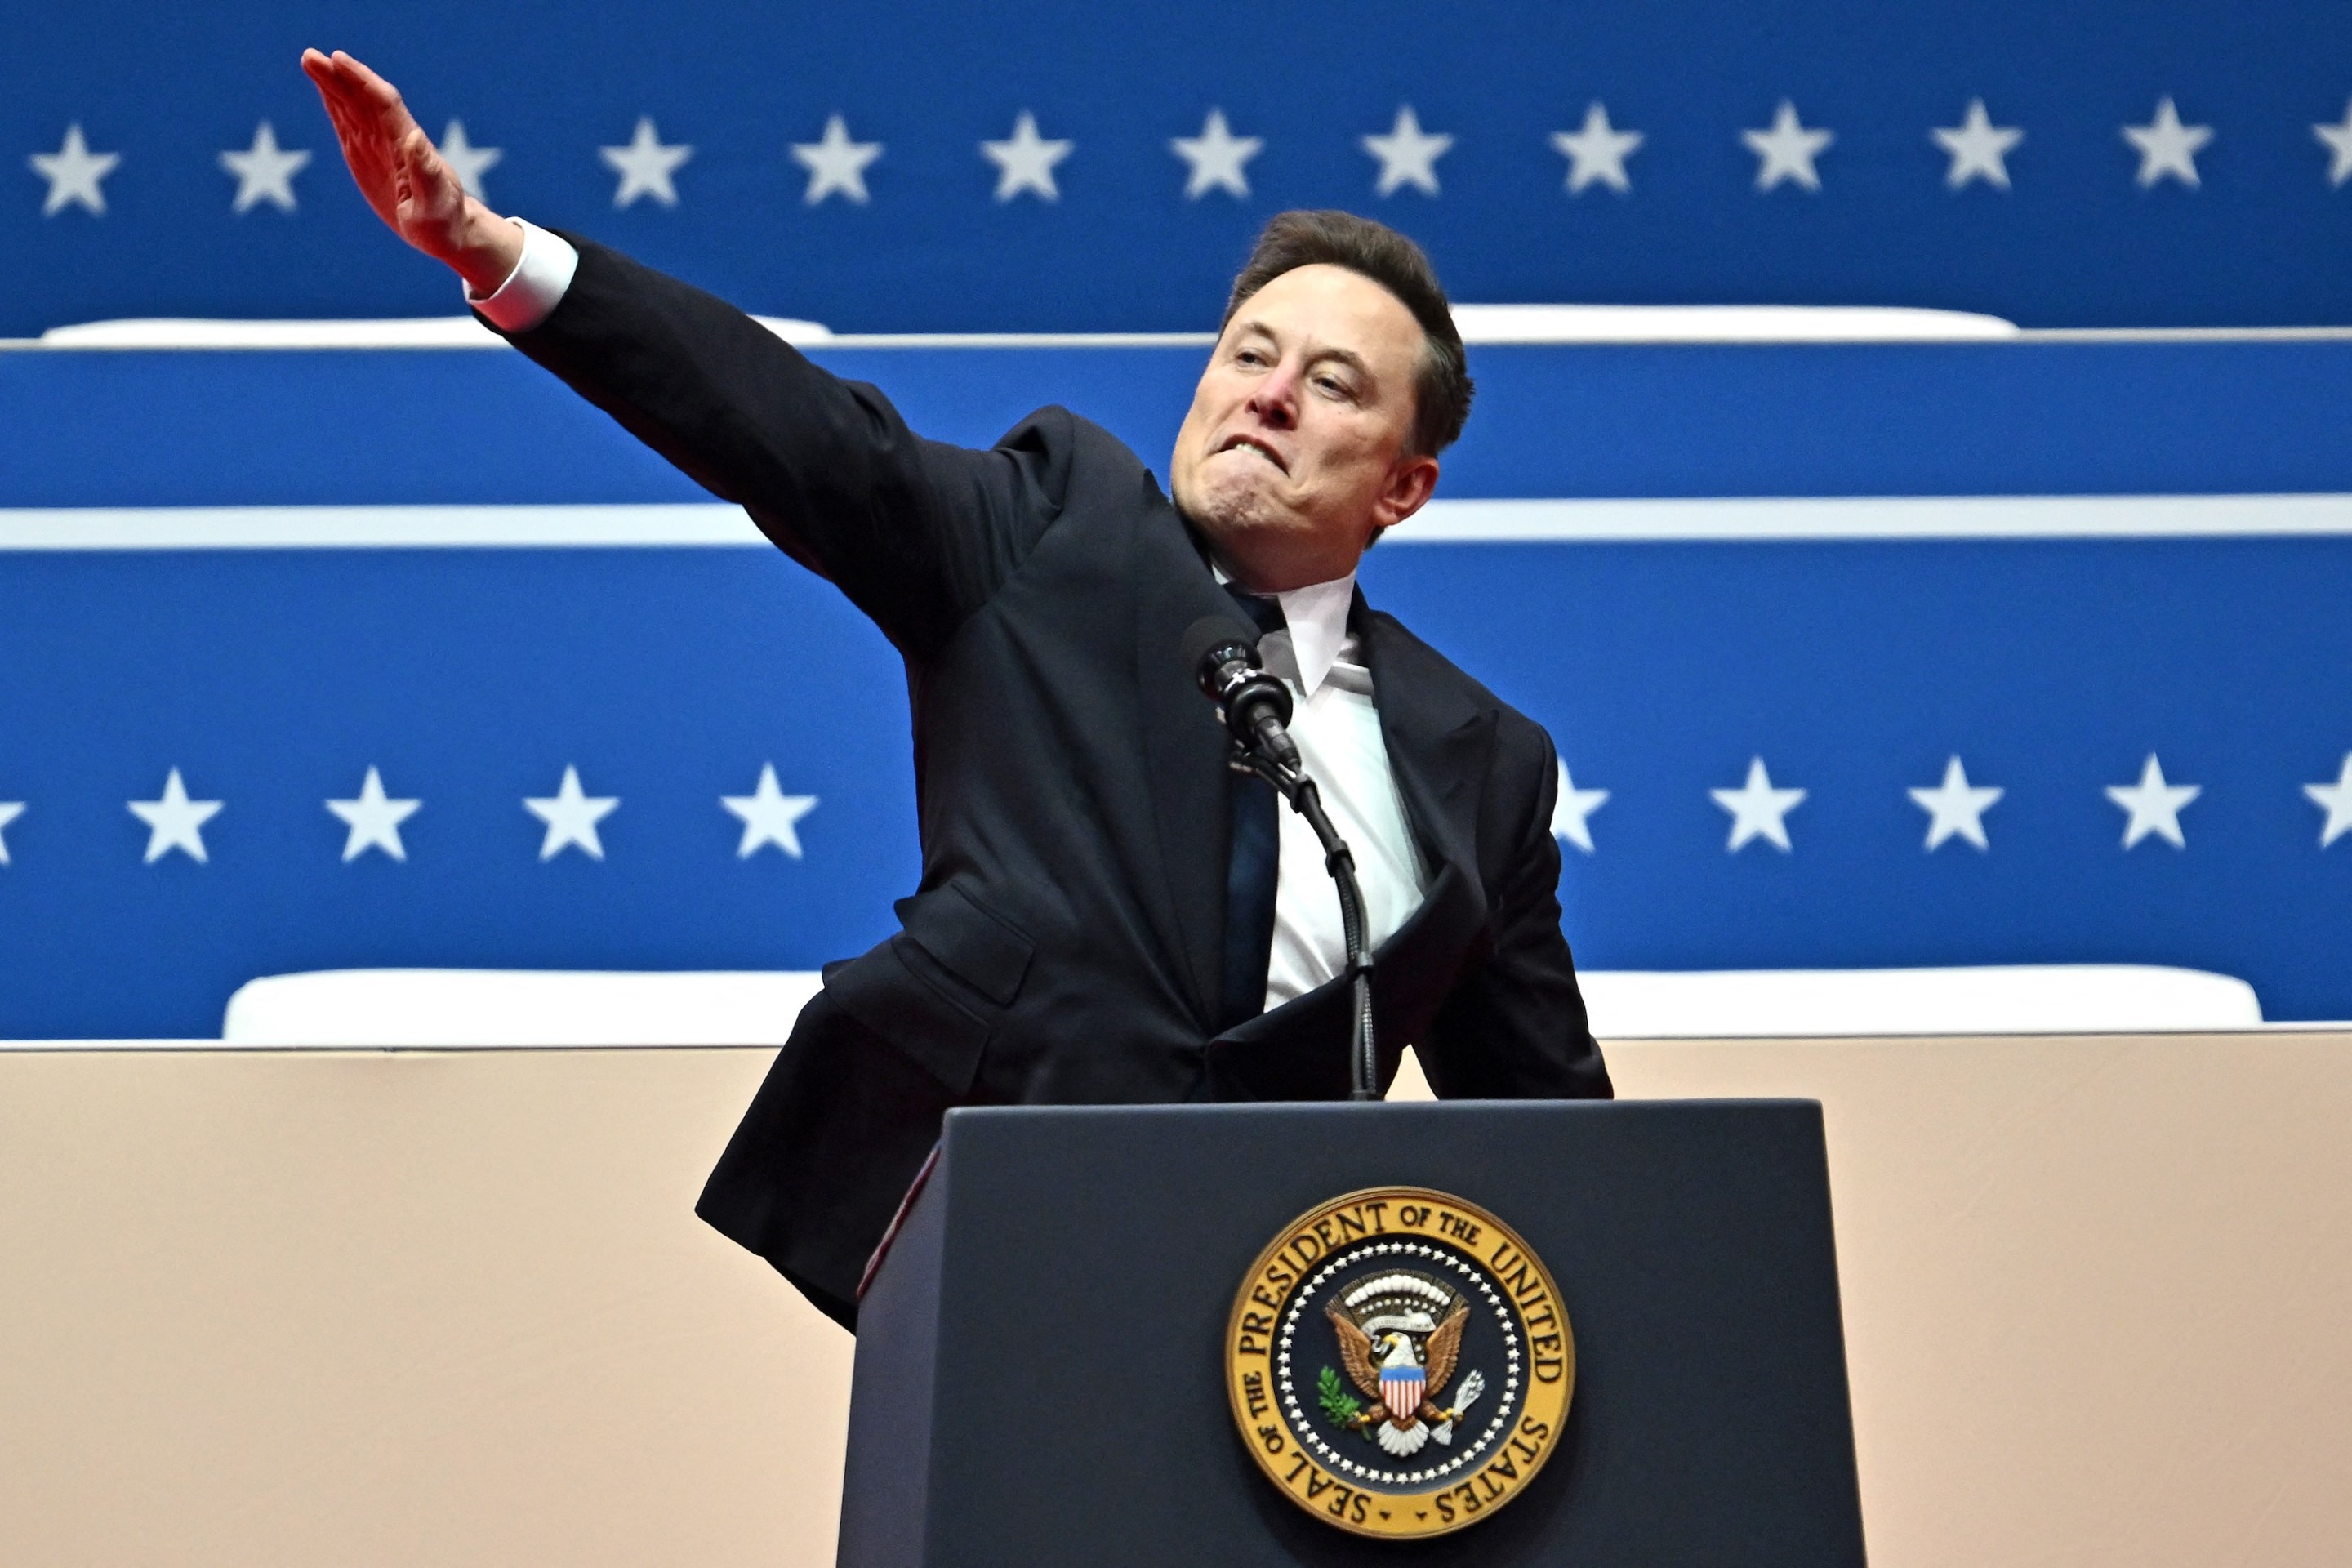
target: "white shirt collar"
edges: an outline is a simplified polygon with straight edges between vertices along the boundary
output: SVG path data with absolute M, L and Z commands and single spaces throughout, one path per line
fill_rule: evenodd
M 1288 626 L 1303 692 L 1312 697 L 1339 659 L 1348 638 L 1347 623 L 1355 591 L 1355 575 L 1351 573 L 1341 578 L 1276 595 Z
M 1300 688 L 1307 696 L 1313 696 L 1343 654 L 1348 638 L 1347 623 L 1354 595 L 1356 577 L 1352 572 L 1339 578 L 1275 594 L 1287 627 Z M 1230 575 L 1213 563 L 1213 569 L 1220 584 L 1232 583 Z

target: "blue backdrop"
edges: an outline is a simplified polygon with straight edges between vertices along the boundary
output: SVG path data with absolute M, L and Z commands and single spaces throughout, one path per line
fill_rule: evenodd
M 858 331 L 1181 329 L 1208 323 L 1252 232 L 1279 207 L 1334 204 L 1376 214 L 1424 241 L 1461 300 L 1901 303 L 1985 310 L 2040 326 L 2352 322 L 2352 29 L 2340 5 L 2154 0 L 2063 6 L 1967 0 L 1922 8 L 1753 0 L 1435 7 L 1393 0 L 1138 8 L 1035 0 L 977 6 L 898 0 L 853 7 L 632 0 L 550 11 L 437 1 L 249 0 L 200 6 L 99 0 L 9 21 L 0 67 L 0 335 L 120 315 L 347 316 L 453 313 L 450 279 L 385 237 L 352 190 L 296 56 L 305 44 L 350 47 L 393 76 L 434 135 L 461 121 L 494 205 L 594 232 L 761 310 Z M 1020 115 L 1064 152 L 1010 192 L 982 142 L 1012 142 Z M 599 151 L 632 145 L 641 119 L 669 156 L 633 185 Z M 1212 110 L 1225 117 L 1227 153 L 1196 163 L 1171 143 L 1205 140 Z M 804 164 L 835 115 L 846 162 Z M 1784 100 L 1794 119 L 1771 160 L 1746 137 L 1774 131 Z M 1370 152 L 1410 108 L 1422 138 Z
M 2352 344 L 2207 342 L 1838 348 L 1475 350 L 1483 401 L 1440 490 L 1454 501 L 1699 497 L 1733 538 L 1382 544 L 1366 562 L 1367 591 L 1551 729 L 1578 786 L 1611 792 L 1566 855 L 1567 927 L 1583 963 L 1606 968 L 2116 961 L 2190 963 L 2247 977 L 2273 1017 L 2352 1016 L 2352 837 L 2323 847 L 2328 818 L 2304 786 L 2334 782 L 2352 741 L 2352 500 L 2315 502 L 2316 532 L 2159 535 L 2168 502 L 2096 499 L 2238 494 L 2257 523 L 2287 498 L 2352 493 L 2338 411 L 2352 404 Z M 1 353 L 0 801 L 26 808 L 0 828 L 0 1035 L 207 1035 L 233 987 L 257 973 L 354 964 L 806 968 L 876 941 L 915 873 L 903 689 L 890 650 L 832 591 L 764 548 L 54 549 L 124 526 L 100 508 L 232 507 L 183 535 L 228 538 L 277 508 L 640 503 L 706 499 L 519 355 L 492 353 Z M 927 432 L 983 443 L 1039 401 L 1063 400 L 1111 426 L 1158 468 L 1197 366 L 1197 350 L 829 351 L 827 364 L 884 384 Z M 1844 514 L 1828 498 L 1972 496 L 1975 537 L 1739 538 L 1743 497 L 1816 498 L 1823 534 Z M 2004 795 L 1980 817 L 1990 847 L 1924 844 L 1929 819 L 1906 792 L 1936 785 L 1950 755 Z M 1727 847 L 1731 820 L 1709 792 L 1738 788 L 1754 757 L 1806 798 L 1783 819 L 1791 845 Z M 794 858 L 772 846 L 740 858 L 742 823 L 722 807 L 773 763 L 782 793 L 813 797 Z M 618 806 L 600 823 L 601 861 L 571 847 L 542 862 L 544 826 L 521 803 L 554 795 L 564 769 Z M 2128 848 L 2110 787 L 2135 784 L 2148 755 L 2200 795 L 2177 813 L 2183 847 L 2153 834 Z M 323 803 L 354 797 L 372 766 L 390 795 L 424 803 L 400 828 L 405 861 L 370 849 L 346 864 L 347 830 Z M 152 843 L 129 803 L 155 801 L 174 768 L 193 798 L 223 803 L 201 829 L 206 861 Z M 2076 517 L 2144 519 L 2116 538 L 1990 537 L 2003 519 Z M 319 521 L 322 544 L 382 512 Z

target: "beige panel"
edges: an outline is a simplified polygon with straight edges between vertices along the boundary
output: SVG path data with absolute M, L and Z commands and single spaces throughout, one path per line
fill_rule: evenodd
M 1636 1097 L 1802 1095 L 1824 1103 L 1865 1515 L 1874 1564 L 2100 1568 L 2245 1564 L 2338 1568 L 2352 1559 L 2352 1046 L 2347 1037 L 2265 1033 L 2240 1036 L 1620 1045 L 1609 1056 L 1622 1093 Z
M 849 1345 L 768 1271 L 690 1217 L 693 1193 L 769 1058 L 760 1049 L 457 1053 L 0 1053 L 0 1563 L 131 1565 L 798 1563 L 830 1562 Z M 1809 1094 L 1826 1104 L 1868 1529 L 1876 1564 L 2292 1565 L 2352 1562 L 2352 1037 L 2270 1033 L 2219 1037 L 1623 1044 L 1609 1056 L 1628 1095 Z
M 692 1217 L 694 1195 L 772 1052 L 684 1050 L 450 1054 L 0 1054 L 0 1564 L 315 1568 L 696 1564 L 793 1568 L 832 1562 L 851 1344 L 766 1268 Z

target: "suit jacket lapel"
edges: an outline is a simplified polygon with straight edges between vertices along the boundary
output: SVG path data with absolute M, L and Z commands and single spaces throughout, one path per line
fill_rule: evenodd
M 1474 888 L 1480 886 L 1475 837 L 1478 791 L 1486 773 L 1497 715 L 1463 694 L 1450 670 L 1391 616 L 1369 610 L 1360 590 L 1351 611 L 1350 626 L 1361 643 L 1372 678 L 1382 737 L 1405 814 L 1433 888 L 1444 867 L 1454 866 Z
M 1181 636 L 1200 618 L 1215 614 L 1239 619 L 1231 599 L 1218 584 L 1175 509 L 1163 501 L 1148 511 L 1137 532 L 1131 581 L 1136 586 L 1136 666 L 1148 777 L 1164 880 L 1157 914 L 1164 940 L 1181 956 L 1201 1026 L 1211 1028 L 1221 994 L 1223 938 L 1230 832 L 1224 758 L 1230 741 L 1181 658 Z

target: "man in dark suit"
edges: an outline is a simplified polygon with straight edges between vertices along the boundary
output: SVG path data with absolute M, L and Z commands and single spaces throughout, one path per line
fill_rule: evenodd
M 1179 652 L 1185 629 L 1206 616 L 1250 614 L 1299 705 L 1293 731 L 1363 872 L 1383 1083 L 1409 1042 L 1446 1097 L 1606 1096 L 1610 1091 L 1558 921 L 1554 751 L 1543 731 L 1363 600 L 1352 579 L 1363 550 L 1424 503 L 1469 405 L 1470 380 L 1443 292 L 1410 240 L 1344 213 L 1277 217 L 1243 274 L 1172 455 L 1170 500 L 1137 457 L 1105 431 L 1056 406 L 1037 411 L 985 453 L 919 439 L 876 388 L 835 380 L 735 308 L 594 244 L 499 216 L 467 195 L 388 85 L 348 56 L 305 55 L 362 191 L 395 232 L 458 271 L 481 318 L 845 592 L 905 657 L 913 716 L 923 875 L 892 939 L 831 966 L 707 1185 L 698 1211 L 848 1326 L 874 1250 L 955 1104 L 1335 1098 L 1346 1092 L 1349 1005 L 1335 898 L 1311 837 L 1277 813 L 1271 789 L 1224 766 L 1229 742 Z

